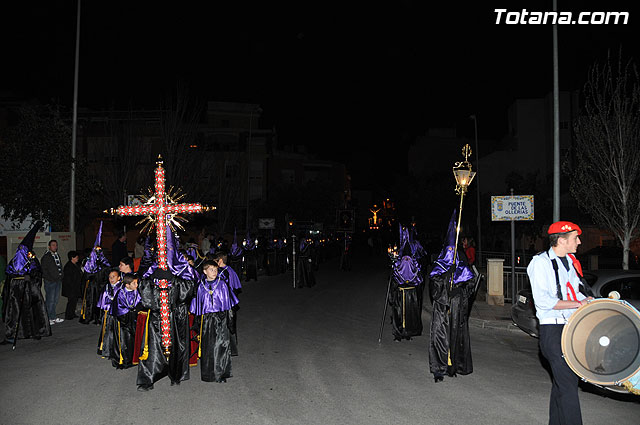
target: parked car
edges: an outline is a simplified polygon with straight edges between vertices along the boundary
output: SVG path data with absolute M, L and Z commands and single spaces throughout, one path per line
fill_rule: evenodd
M 596 298 L 607 298 L 611 291 L 616 291 L 620 294 L 620 298 L 626 301 L 640 311 L 640 270 L 620 270 L 602 269 L 604 270 L 585 271 L 583 280 L 584 286 L 580 288 L 584 294 Z M 512 320 L 521 330 L 534 337 L 539 337 L 539 327 L 538 320 L 535 313 L 535 308 L 531 289 L 530 287 L 521 290 L 517 293 L 511 309 Z

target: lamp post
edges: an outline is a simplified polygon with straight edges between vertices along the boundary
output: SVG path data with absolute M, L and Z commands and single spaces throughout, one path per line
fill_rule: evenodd
M 460 197 L 459 212 L 456 229 L 456 236 L 454 248 L 453 264 L 455 269 L 461 221 L 464 197 L 468 190 L 468 188 L 477 173 L 472 170 L 472 166 L 468 159 L 472 153 L 471 147 L 467 144 L 462 149 L 462 154 L 465 159 L 464 161 L 456 162 L 452 168 L 454 176 L 456 180 L 456 186 L 455 191 Z M 452 290 L 455 273 L 452 273 L 451 278 L 450 288 Z

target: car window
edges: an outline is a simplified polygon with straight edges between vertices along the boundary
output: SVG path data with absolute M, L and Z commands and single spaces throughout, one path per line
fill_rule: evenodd
M 640 300 L 640 278 L 636 277 L 631 277 L 629 278 L 624 278 L 615 280 L 608 283 L 603 286 L 601 290 L 601 296 L 608 297 L 608 294 L 612 291 L 616 291 L 620 293 L 621 299 L 628 300 L 630 299 L 635 300 Z

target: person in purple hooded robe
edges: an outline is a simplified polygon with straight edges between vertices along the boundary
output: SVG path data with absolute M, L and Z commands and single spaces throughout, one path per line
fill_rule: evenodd
M 198 277 L 197 271 L 189 265 L 185 257 L 179 254 L 177 244 L 170 226 L 167 226 L 167 256 L 168 270 L 163 270 L 158 266 L 157 261 L 149 267 L 139 282 L 138 289 L 141 298 L 140 305 L 143 310 L 147 310 L 147 318 L 143 333 L 138 366 L 137 381 L 138 391 L 147 391 L 153 389 L 155 382 L 166 376 L 170 377 L 171 385 L 176 385 L 190 377 L 189 365 L 190 351 L 190 334 L 188 309 Z M 169 315 L 171 346 L 170 351 L 166 354 L 162 344 L 161 325 L 161 299 L 164 291 L 169 301 Z M 168 288 L 161 289 L 158 282 L 163 279 L 168 280 Z
M 400 242 L 398 252 L 398 258 L 394 261 L 392 269 L 392 279 L 389 297 L 389 303 L 392 308 L 392 331 L 395 342 L 404 339 L 411 340 L 412 337 L 421 335 L 423 330 L 422 319 L 422 305 L 424 286 L 424 278 L 418 261 L 414 258 L 409 238 L 409 233 L 406 227 L 400 226 Z
M 312 255 L 312 245 L 313 241 L 310 239 L 300 238 L 299 248 L 296 261 L 296 288 L 313 287 L 316 283 Z
M 251 279 L 258 280 L 258 257 L 257 252 L 258 238 L 251 238 L 250 234 L 248 231 L 246 238 L 243 242 L 243 246 L 245 266 L 245 275 L 246 281 L 250 281 Z
M 100 323 L 100 317 L 101 311 L 97 304 L 100 297 L 108 281 L 108 276 L 111 266 L 104 253 L 101 247 L 102 227 L 102 221 L 92 250 L 88 257 L 82 266 L 83 297 L 79 323 L 88 324 L 92 322 L 96 324 Z
M 116 331 L 116 320 L 111 311 L 111 306 L 118 293 L 122 286 L 120 272 L 116 269 L 111 269 L 108 274 L 108 282 L 105 286 L 103 291 L 98 300 L 97 305 L 101 312 L 101 316 L 100 320 L 102 324 L 101 330 L 97 346 L 97 354 L 106 359 L 112 359 L 116 357 L 114 340 Z
M 218 275 L 225 283 L 233 293 L 237 296 L 242 292 L 242 288 L 240 280 L 235 271 L 227 263 L 227 255 L 223 252 L 219 252 L 215 254 L 213 259 L 218 266 Z M 237 312 L 239 309 L 239 305 L 235 304 L 229 313 L 229 319 L 228 323 L 231 334 L 231 350 L 232 356 L 238 356 L 237 327 Z
M 134 348 L 137 316 L 140 306 L 141 297 L 137 290 L 138 284 L 138 279 L 136 275 L 131 273 L 126 273 L 122 279 L 122 287 L 117 293 L 111 304 L 111 315 L 117 319 L 114 323 L 116 330 L 113 340 L 114 346 L 111 359 L 114 367 L 118 369 L 125 369 L 134 366 Z
M 468 323 L 470 300 L 473 294 L 474 273 L 467 263 L 462 249 L 458 249 L 454 261 L 454 251 L 456 235 L 456 210 L 454 209 L 449 225 L 445 244 L 434 264 L 433 268 L 430 274 L 430 293 L 433 303 L 429 352 L 430 371 L 433 373 L 435 382 L 443 381 L 445 375 L 453 376 L 470 374 L 473 370 Z
M 215 261 L 207 260 L 203 264 L 203 276 L 200 280 L 194 297 L 191 303 L 190 312 L 195 315 L 194 327 L 199 328 L 199 342 L 198 355 L 200 359 L 201 379 L 207 382 L 226 382 L 227 378 L 231 377 L 231 332 L 229 322 L 229 317 L 234 307 L 238 305 L 238 300 L 234 292 L 219 272 L 219 267 Z
M 229 261 L 229 264 L 238 275 L 241 276 L 244 274 L 243 265 L 243 257 L 244 253 L 242 247 L 238 244 L 236 231 L 234 229 L 234 236 L 233 241 L 230 248 L 228 257 Z
M 6 267 L 6 278 L 2 296 L 3 301 L 2 318 L 6 326 L 6 340 L 13 343 L 15 338 L 29 338 L 38 339 L 42 337 L 51 335 L 51 329 L 47 312 L 41 289 L 42 284 L 40 263 L 32 249 L 36 234 L 43 225 L 43 221 L 37 221 L 17 248 L 16 254 Z

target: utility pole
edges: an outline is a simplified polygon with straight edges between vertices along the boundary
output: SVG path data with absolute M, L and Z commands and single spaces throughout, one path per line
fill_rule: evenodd
M 78 0 L 77 9 L 77 21 L 76 34 L 75 57 L 74 83 L 73 106 L 72 133 L 71 160 L 70 194 L 69 221 L 69 232 L 75 232 L 75 170 L 77 130 L 77 109 L 78 87 L 79 61 L 80 24 L 81 10 L 81 0 Z
M 553 24 L 553 118 L 553 128 L 554 150 L 553 173 L 554 177 L 553 182 L 553 222 L 560 221 L 560 152 L 559 129 L 559 93 L 558 70 L 558 45 L 557 24 Z M 557 0 L 553 0 L 553 12 L 557 11 Z

